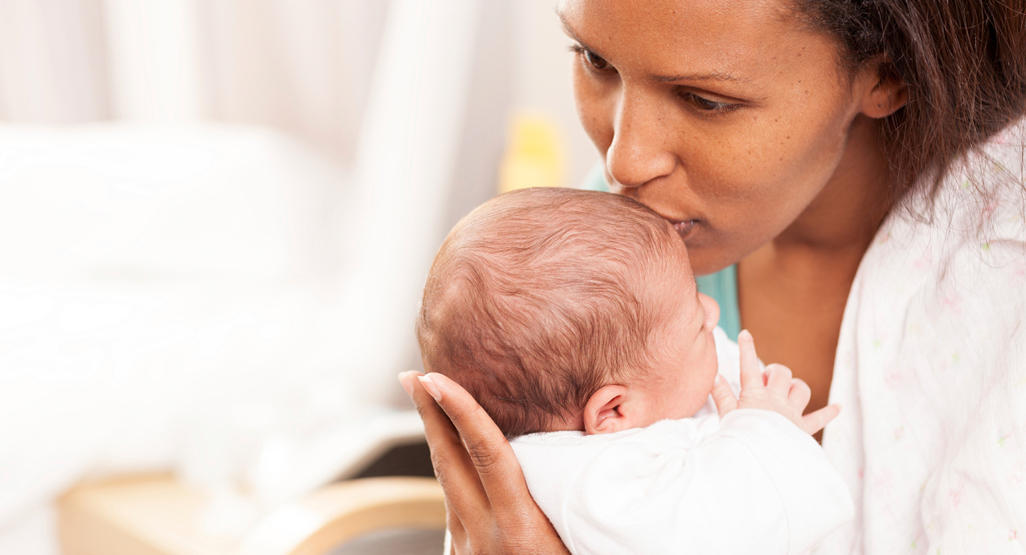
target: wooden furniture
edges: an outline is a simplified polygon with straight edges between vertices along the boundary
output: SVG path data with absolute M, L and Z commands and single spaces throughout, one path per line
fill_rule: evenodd
M 221 555 L 238 553 L 242 555 L 309 555 L 320 554 L 368 532 L 393 528 L 441 529 L 446 525 L 442 490 L 433 478 L 407 477 L 364 478 L 334 483 L 279 507 L 263 518 L 241 538 L 219 536 L 204 529 L 201 516 L 209 500 L 204 492 L 185 486 L 168 475 L 146 475 L 78 485 L 69 491 L 58 501 L 58 531 L 63 552 L 67 555 Z

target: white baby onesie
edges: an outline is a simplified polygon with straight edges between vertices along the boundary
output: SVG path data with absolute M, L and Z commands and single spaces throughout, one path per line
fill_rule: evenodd
M 737 409 L 720 421 L 710 401 L 694 418 L 661 421 L 650 426 L 610 434 L 586 435 L 580 432 L 554 432 L 525 435 L 510 442 L 524 471 L 530 491 L 572 553 L 704 553 L 805 553 L 829 532 L 849 520 L 854 511 L 849 491 L 816 442 L 787 419 L 772 411 Z M 737 347 L 717 329 L 717 348 L 721 374 L 736 388 L 738 369 Z

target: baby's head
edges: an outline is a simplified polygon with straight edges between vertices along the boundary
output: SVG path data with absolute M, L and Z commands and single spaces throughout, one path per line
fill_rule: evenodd
M 713 300 L 697 293 L 684 242 L 669 223 L 641 204 L 620 195 L 568 189 L 527 189 L 499 196 L 477 208 L 454 227 L 438 252 L 427 280 L 416 329 L 426 370 L 451 376 L 474 396 L 508 437 L 541 431 L 570 430 L 603 433 L 647 425 L 662 419 L 690 417 L 705 403 L 717 371 L 712 332 L 719 316 Z

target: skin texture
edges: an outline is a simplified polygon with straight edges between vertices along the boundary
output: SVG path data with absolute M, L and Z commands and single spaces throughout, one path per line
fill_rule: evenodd
M 811 411 L 826 405 L 843 306 L 859 262 L 892 202 L 886 193 L 890 178 L 879 136 L 879 121 L 905 104 L 904 85 L 879 78 L 879 60 L 871 60 L 850 73 L 841 65 L 837 45 L 828 37 L 808 30 L 793 17 L 785 0 L 706 2 L 686 0 L 647 0 L 643 9 L 623 0 L 565 0 L 557 11 L 578 49 L 573 62 L 575 95 L 582 124 L 601 154 L 612 191 L 634 197 L 671 221 L 697 220 L 685 238 L 696 274 L 705 274 L 738 262 L 741 323 L 760 339 L 763 359 L 786 361 L 795 376 L 808 383 Z M 531 500 L 512 450 L 482 409 L 459 386 L 441 376 L 423 381 L 410 373 L 399 378 L 422 414 L 436 472 L 447 495 L 449 521 L 456 553 L 566 552 L 546 518 Z

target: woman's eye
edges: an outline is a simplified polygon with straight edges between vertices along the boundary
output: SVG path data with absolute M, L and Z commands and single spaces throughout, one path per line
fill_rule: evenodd
M 584 50 L 583 56 L 586 62 L 596 70 L 601 71 L 608 69 L 609 65 L 606 60 L 589 50 Z
M 713 113 L 728 112 L 738 108 L 740 104 L 727 103 L 714 101 L 701 96 L 689 91 L 684 91 L 679 93 L 680 97 L 691 104 L 700 111 Z
M 611 69 L 610 64 L 603 58 L 591 51 L 579 45 L 575 45 L 570 48 L 571 50 L 581 57 L 588 66 L 595 71 L 603 72 Z

